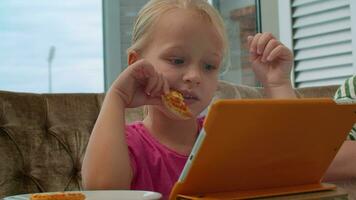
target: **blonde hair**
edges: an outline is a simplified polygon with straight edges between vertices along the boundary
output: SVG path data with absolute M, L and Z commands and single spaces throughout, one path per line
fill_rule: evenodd
M 150 0 L 139 12 L 133 27 L 132 36 L 131 47 L 127 48 L 127 53 L 134 51 L 140 52 L 144 47 L 147 42 L 152 30 L 153 25 L 161 15 L 172 9 L 177 8 L 192 9 L 196 10 L 200 14 L 206 17 L 209 21 L 216 29 L 222 41 L 223 45 L 223 61 L 222 65 L 229 65 L 229 50 L 227 36 L 223 20 L 217 10 L 213 7 L 205 0 Z

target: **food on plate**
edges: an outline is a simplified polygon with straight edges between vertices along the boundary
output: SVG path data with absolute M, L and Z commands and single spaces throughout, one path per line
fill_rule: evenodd
M 62 192 L 58 193 L 43 193 L 33 194 L 30 196 L 30 200 L 85 200 L 85 198 L 86 198 L 84 194 L 79 192 Z

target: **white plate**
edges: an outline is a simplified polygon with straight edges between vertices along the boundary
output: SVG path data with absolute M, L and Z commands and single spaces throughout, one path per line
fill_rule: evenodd
M 75 192 L 80 192 L 86 195 L 86 200 L 157 200 L 161 199 L 162 195 L 160 193 L 147 191 L 125 190 L 98 190 L 94 191 L 72 191 Z M 28 200 L 30 195 L 31 194 L 23 194 L 25 195 L 20 195 L 5 197 L 4 200 Z M 48 193 L 46 194 L 50 194 L 52 193 Z

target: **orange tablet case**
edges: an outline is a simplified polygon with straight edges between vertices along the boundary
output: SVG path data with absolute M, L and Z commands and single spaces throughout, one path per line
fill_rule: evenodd
M 338 105 L 331 99 L 265 100 L 220 100 L 214 103 L 210 108 L 202 130 L 179 179 L 175 185 L 170 195 L 170 199 L 241 199 L 262 197 L 303 192 L 335 189 L 335 186 L 321 183 L 321 179 L 326 171 L 356 120 L 356 104 L 350 104 Z

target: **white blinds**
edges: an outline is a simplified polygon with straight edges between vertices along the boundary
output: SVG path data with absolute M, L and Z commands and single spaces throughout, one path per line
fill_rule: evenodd
M 318 86 L 322 85 L 339 84 L 349 76 L 353 74 L 352 42 L 350 8 L 350 0 L 291 0 L 292 12 L 293 46 L 295 57 L 295 83 L 296 87 Z

